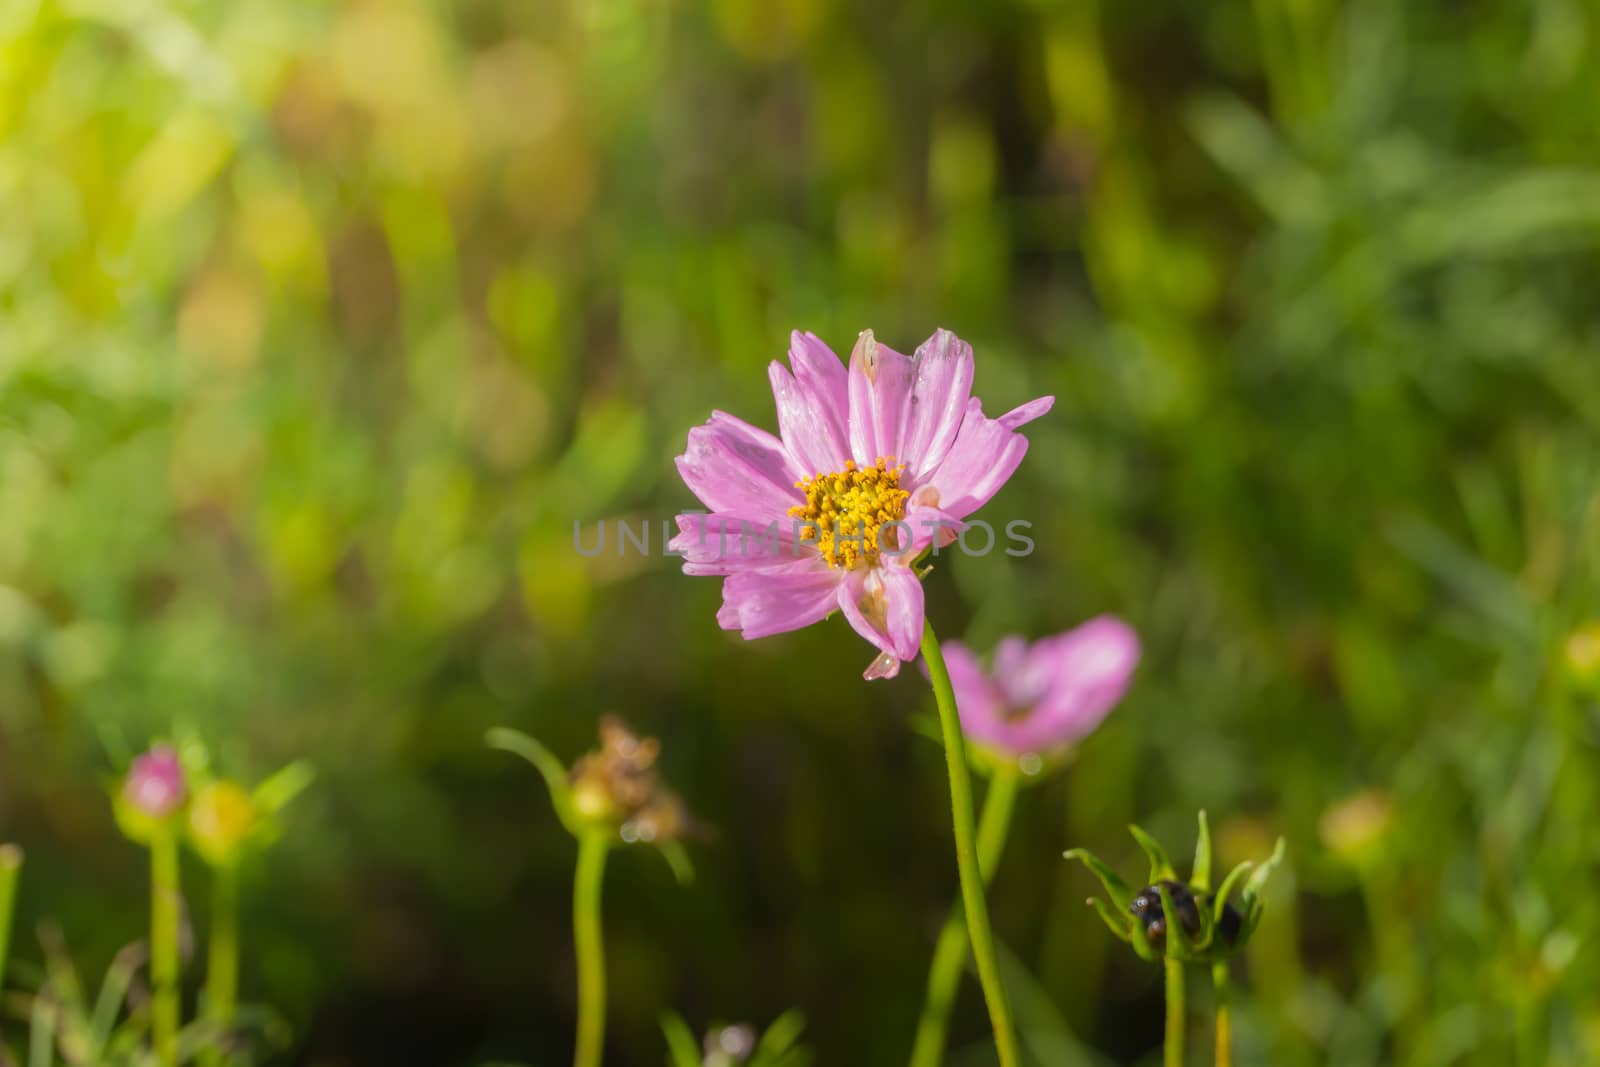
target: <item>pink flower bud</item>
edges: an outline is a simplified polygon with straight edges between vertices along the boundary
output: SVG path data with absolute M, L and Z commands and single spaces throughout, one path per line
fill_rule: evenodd
M 124 783 L 123 795 L 128 804 L 141 813 L 155 819 L 165 818 L 179 809 L 185 801 L 187 794 L 183 771 L 177 753 L 170 745 L 158 744 L 133 760 Z

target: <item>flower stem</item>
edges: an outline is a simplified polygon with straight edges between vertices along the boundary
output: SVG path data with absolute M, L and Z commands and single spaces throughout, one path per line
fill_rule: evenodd
M 938 707 L 950 781 L 957 863 L 968 932 L 993 1031 L 1000 1067 L 1016 1067 L 1019 1061 L 1009 1006 L 999 972 L 998 961 L 988 917 L 983 880 L 976 854 L 976 837 L 971 780 L 966 761 L 965 746 L 950 680 L 931 624 L 925 624 L 921 646 Z
M 913 1067 L 937 1067 L 943 1060 L 949 1018 L 967 953 L 967 932 L 962 904 L 957 900 L 952 906 L 938 937 L 929 975 L 924 1006 L 919 1021 L 910 1062 Z M 985 799 L 977 830 L 977 853 L 981 876 L 986 887 L 992 878 L 1006 840 L 1018 785 L 1018 774 L 1014 765 L 1002 764 L 996 770 Z
M 1185 1058 L 1184 1053 L 1186 1013 L 1183 964 L 1179 961 L 1168 958 L 1164 962 L 1166 982 L 1166 1024 L 1164 1050 L 1164 1067 L 1184 1067 Z
M 151 948 L 151 972 L 153 985 L 152 1038 L 157 1060 L 163 1067 L 177 1067 L 177 1039 L 180 1021 L 180 1007 L 178 987 L 180 920 L 179 849 L 177 832 L 172 826 L 164 826 L 156 831 L 150 842 L 152 883 L 150 936 Z
M 208 1019 L 216 1030 L 216 1037 L 204 1054 L 204 1062 L 213 1066 L 223 1062 L 221 1045 L 226 1042 L 234 1020 L 236 1006 L 239 957 L 239 879 L 237 865 L 225 864 L 215 869 L 211 939 L 209 948 L 205 999 Z
M 1220 960 L 1213 964 L 1212 971 L 1215 994 L 1215 1067 L 1231 1067 L 1231 987 L 1228 961 Z
M 600 1067 L 604 1039 L 606 987 L 601 921 L 601 902 L 604 865 L 611 843 L 609 831 L 590 830 L 580 835 L 573 901 L 573 915 L 578 977 L 578 1014 L 575 1067 Z

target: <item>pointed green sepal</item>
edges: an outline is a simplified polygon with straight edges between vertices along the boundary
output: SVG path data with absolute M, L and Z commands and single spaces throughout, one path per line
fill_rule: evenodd
M 1129 830 L 1145 853 L 1150 863 L 1149 883 L 1153 884 L 1163 880 L 1176 880 L 1175 870 L 1160 844 L 1140 827 L 1136 825 L 1130 825 Z
M 1210 890 L 1212 850 L 1207 815 L 1202 808 L 1198 814 L 1198 830 L 1195 853 L 1190 882 L 1191 886 L 1203 893 Z
M 1126 912 L 1118 912 L 1099 897 L 1091 897 L 1085 902 L 1094 909 L 1111 932 L 1120 939 L 1126 942 L 1132 942 L 1131 928 L 1136 924 Z
M 1107 895 L 1118 910 L 1126 910 L 1131 902 L 1133 894 L 1128 885 L 1098 857 L 1086 849 L 1076 848 L 1064 852 L 1064 858 L 1080 860 L 1099 879 Z
M 556 813 L 565 827 L 577 836 L 582 829 L 571 806 L 571 791 L 567 781 L 567 770 L 558 758 L 539 741 L 520 731 L 503 727 L 495 727 L 486 732 L 486 742 L 489 746 L 523 757 L 539 771 L 546 781 Z
M 1147 934 L 1144 923 L 1136 919 L 1129 926 L 1130 936 L 1128 940 L 1140 958 L 1149 961 L 1159 960 L 1164 956 L 1162 950 L 1151 943 Z
M 693 882 L 695 875 L 694 868 L 687 852 L 679 841 L 674 839 L 658 842 L 655 846 L 671 869 L 679 885 L 686 886 Z
M 1286 852 L 1286 841 L 1280 836 L 1270 858 L 1260 865 L 1254 872 L 1244 886 L 1241 897 L 1246 911 L 1254 910 L 1254 906 L 1271 874 L 1284 860 Z
M 1171 957 L 1182 960 L 1191 958 L 1194 954 L 1196 946 L 1180 919 L 1168 885 L 1163 881 L 1157 883 L 1166 930 L 1165 938 L 1166 954 Z
M 1242 862 L 1230 871 L 1224 880 L 1213 901 L 1213 915 L 1215 920 L 1220 922 L 1223 910 L 1234 889 L 1255 866 L 1253 862 L 1248 860 Z

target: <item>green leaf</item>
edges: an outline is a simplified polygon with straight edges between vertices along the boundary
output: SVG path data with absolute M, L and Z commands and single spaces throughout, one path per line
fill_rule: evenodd
M 1212 850 L 1207 815 L 1202 808 L 1198 813 L 1198 834 L 1190 882 L 1192 886 L 1203 892 L 1210 889 Z
M 671 1067 L 701 1067 L 702 1059 L 699 1045 L 690 1027 L 679 1014 L 668 1011 L 660 1015 L 660 1024 L 668 1046 L 668 1061 Z
M 1064 858 L 1080 860 L 1098 878 L 1116 908 L 1125 910 L 1131 901 L 1133 894 L 1127 884 L 1097 856 L 1085 849 L 1075 848 L 1064 853 Z
M 1146 854 L 1150 862 L 1150 875 L 1148 881 L 1152 884 L 1168 879 L 1176 880 L 1176 872 L 1160 844 L 1137 825 L 1130 825 L 1129 830 Z

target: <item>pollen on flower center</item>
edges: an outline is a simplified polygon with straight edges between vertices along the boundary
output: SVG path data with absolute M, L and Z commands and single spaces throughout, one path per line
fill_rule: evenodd
M 884 547 L 896 547 L 898 531 L 882 529 L 888 524 L 903 522 L 909 492 L 898 487 L 905 466 L 893 466 L 894 457 L 880 457 L 872 466 L 859 469 L 853 460 L 846 462 L 844 471 L 828 474 L 821 473 L 794 485 L 805 493 L 807 504 L 790 507 L 789 514 L 800 521 L 799 538 L 815 544 L 831 568 L 847 569 L 877 564 L 880 554 L 880 534 Z

